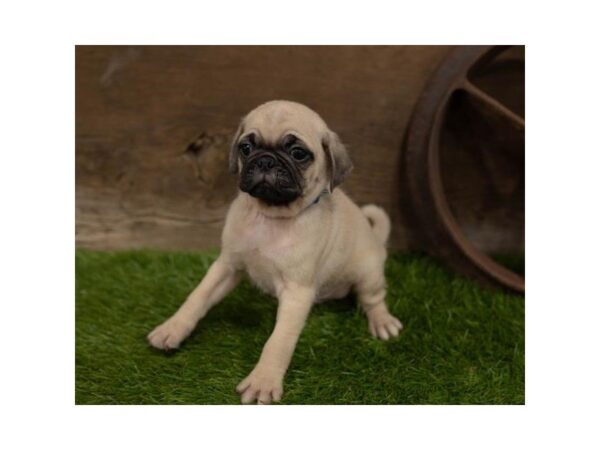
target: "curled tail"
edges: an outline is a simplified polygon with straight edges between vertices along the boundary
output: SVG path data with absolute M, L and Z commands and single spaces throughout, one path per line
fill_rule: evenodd
M 368 219 L 377 238 L 384 244 L 387 242 L 391 229 L 391 222 L 386 212 L 382 208 L 375 205 L 370 204 L 362 207 L 361 209 L 363 213 Z

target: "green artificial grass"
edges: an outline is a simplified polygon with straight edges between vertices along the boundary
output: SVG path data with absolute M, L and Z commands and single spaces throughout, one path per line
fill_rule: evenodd
M 403 322 L 405 329 L 399 338 L 388 342 L 379 341 L 369 335 L 366 318 L 358 309 L 353 298 L 316 305 L 305 327 L 284 382 L 283 404 L 524 404 L 524 297 L 484 289 L 472 282 L 453 275 L 423 255 L 393 255 L 387 262 L 388 302 L 390 308 Z M 253 368 L 274 325 L 277 302 L 245 281 L 221 303 L 211 310 L 179 350 L 168 355 L 151 348 L 145 340 L 146 334 L 174 312 L 202 277 L 218 253 L 168 253 L 153 251 L 138 251 L 109 253 L 78 250 L 76 254 L 76 404 L 240 404 L 234 388 Z

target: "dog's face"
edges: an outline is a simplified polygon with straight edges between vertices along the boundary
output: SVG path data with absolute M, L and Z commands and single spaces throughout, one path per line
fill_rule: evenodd
M 273 101 L 264 104 L 250 112 L 242 121 L 233 141 L 230 156 L 230 170 L 239 175 L 239 189 L 253 197 L 265 208 L 273 210 L 287 210 L 292 213 L 300 211 L 314 200 L 324 188 L 331 190 L 342 182 L 353 167 L 346 150 L 335 133 L 329 130 L 323 120 L 313 111 L 301 104 L 285 101 Z
M 245 135 L 238 144 L 238 150 L 242 163 L 239 186 L 241 190 L 262 201 L 269 206 L 280 206 L 289 204 L 302 195 L 305 183 L 303 172 L 315 161 L 314 154 L 302 140 L 294 134 L 290 133 L 284 135 L 275 142 L 265 142 L 261 134 L 252 132 Z

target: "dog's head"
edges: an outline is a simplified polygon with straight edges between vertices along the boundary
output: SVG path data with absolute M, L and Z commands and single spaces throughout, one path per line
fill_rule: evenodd
M 256 108 L 243 119 L 235 135 L 230 152 L 229 166 L 232 173 L 239 174 L 239 189 L 253 197 L 268 214 L 276 216 L 293 216 L 311 204 L 324 189 L 332 190 L 343 181 L 352 169 L 352 163 L 345 148 L 336 134 L 330 130 L 318 114 L 307 107 L 298 103 L 286 101 L 271 101 Z

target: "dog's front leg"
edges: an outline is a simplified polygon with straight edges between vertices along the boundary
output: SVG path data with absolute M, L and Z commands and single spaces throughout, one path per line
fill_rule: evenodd
M 290 287 L 283 290 L 279 298 L 279 306 L 274 330 L 264 347 L 259 361 L 253 370 L 236 388 L 237 392 L 241 394 L 242 403 L 248 404 L 256 401 L 260 404 L 266 404 L 280 400 L 283 392 L 283 379 L 292 357 L 297 342 L 305 323 L 315 298 L 315 293 L 313 289 L 296 286 Z
M 209 309 L 225 297 L 239 282 L 242 274 L 238 271 L 221 256 L 212 264 L 207 273 L 200 283 L 174 315 L 153 330 L 147 337 L 150 344 L 157 348 L 165 350 L 175 349 L 191 332 L 195 327 L 198 321 L 205 316 Z

